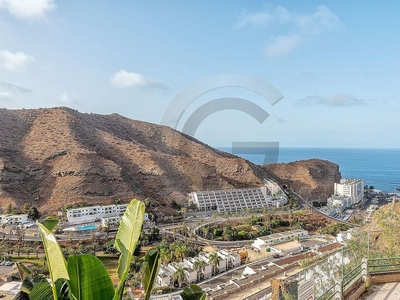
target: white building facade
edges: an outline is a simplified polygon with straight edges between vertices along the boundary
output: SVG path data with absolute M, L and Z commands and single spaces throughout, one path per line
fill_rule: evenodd
M 16 215 L 9 214 L 5 215 L 0 215 L 0 224 L 15 225 L 19 225 L 30 222 L 28 220 L 28 215 L 26 214 Z
M 251 245 L 254 249 L 261 252 L 262 251 L 267 251 L 271 247 L 270 246 L 286 242 L 293 240 L 297 238 L 299 239 L 303 238 L 308 237 L 308 230 L 298 229 L 296 230 L 288 231 L 269 235 L 267 236 L 257 238 Z
M 67 209 L 67 219 L 70 224 L 78 224 L 91 222 L 100 221 L 102 217 L 120 216 L 124 214 L 125 211 L 128 204 L 121 204 L 117 205 L 102 205 L 86 207 L 75 208 L 71 209 Z
M 269 180 L 264 180 L 265 185 L 259 188 L 238 189 L 209 191 L 203 191 L 193 192 L 189 194 L 189 202 L 196 205 L 198 210 L 205 211 L 215 210 L 221 212 L 237 211 L 251 209 L 260 209 L 264 207 L 278 207 L 287 203 L 287 195 L 280 189 L 279 185 Z
M 209 261 L 211 253 L 204 253 L 200 254 L 196 257 L 192 258 L 186 258 L 181 262 L 174 262 L 170 263 L 166 266 L 161 266 L 156 279 L 157 286 L 172 286 L 174 283 L 174 274 L 180 264 L 185 268 L 185 283 L 193 283 L 210 278 L 218 273 L 224 272 L 230 269 L 240 266 L 241 262 L 241 258 L 239 254 L 235 253 L 231 253 L 225 250 L 217 250 L 216 252 L 220 260 L 218 265 L 213 271 L 214 267 Z M 205 261 L 204 267 L 200 270 L 196 270 L 194 266 L 197 260 Z
M 334 193 L 335 195 L 346 196 L 350 198 L 351 199 L 351 203 L 349 206 L 356 204 L 357 204 L 363 199 L 364 193 L 364 181 L 361 179 L 342 179 L 341 178 L 340 183 L 334 183 Z
M 327 199 L 327 206 L 332 207 L 330 208 L 335 208 L 340 212 L 344 211 L 344 210 L 352 205 L 352 199 L 348 196 L 337 195 L 333 195 Z
M 115 215 L 113 216 L 101 217 L 101 226 L 106 227 L 113 226 L 121 222 L 122 215 Z M 144 213 L 144 223 L 149 222 L 149 218 L 148 213 Z

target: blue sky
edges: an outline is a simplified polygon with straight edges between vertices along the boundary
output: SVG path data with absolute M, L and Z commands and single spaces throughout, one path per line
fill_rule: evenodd
M 261 125 L 251 116 L 241 111 L 223 110 L 210 115 L 198 127 L 195 137 L 213 146 L 228 146 L 233 142 L 279 142 L 281 147 L 331 147 L 400 148 L 399 120 L 400 104 L 399 80 L 400 76 L 400 35 L 396 33 L 400 26 L 400 3 L 388 3 L 348 1 L 73 1 L 33 0 L 0 0 L 0 107 L 12 109 L 67 106 L 82 112 L 108 114 L 117 113 L 130 118 L 160 124 L 166 110 L 178 94 L 206 78 L 220 74 L 242 74 L 263 79 L 274 87 L 283 95 L 283 99 L 273 105 L 249 88 L 232 86 L 206 91 L 186 107 L 181 107 L 182 117 L 175 128 L 182 129 L 185 122 L 196 109 L 217 98 L 235 97 L 251 101 L 270 115 Z

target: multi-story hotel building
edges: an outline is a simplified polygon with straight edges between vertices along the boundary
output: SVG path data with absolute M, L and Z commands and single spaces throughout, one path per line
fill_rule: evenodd
M 364 193 L 364 181 L 361 179 L 342 179 L 341 178 L 340 183 L 334 183 L 334 194 L 342 196 L 346 196 L 350 198 L 352 203 L 348 205 L 350 206 L 358 203 L 363 199 Z
M 250 209 L 259 209 L 264 207 L 273 206 L 278 207 L 287 203 L 287 197 L 277 184 L 270 181 L 266 181 L 266 185 L 260 188 L 238 189 L 227 190 L 207 191 L 203 191 L 193 192 L 189 194 L 189 201 L 197 206 L 198 210 L 202 211 L 215 210 L 219 212 L 236 211 Z

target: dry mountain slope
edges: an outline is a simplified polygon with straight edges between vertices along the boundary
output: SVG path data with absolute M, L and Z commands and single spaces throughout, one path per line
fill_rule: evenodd
M 267 176 L 282 184 L 287 184 L 296 192 L 306 199 L 325 200 L 334 193 L 334 182 L 338 183 L 341 178 L 338 165 L 325 160 L 311 159 L 310 160 L 298 161 L 285 164 L 281 163 L 278 164 L 264 165 L 263 168 L 266 172 Z
M 86 114 L 67 108 L 51 108 L 49 109 L 21 110 L 0 109 L 0 207 L 11 203 L 15 206 L 20 206 L 24 203 L 30 203 L 47 212 L 55 211 L 65 204 L 82 201 L 95 203 L 109 201 L 118 197 L 125 200 L 133 197 L 154 199 L 153 204 L 168 204 L 171 200 L 184 201 L 188 192 L 195 190 L 248 187 L 259 185 L 264 177 L 273 177 L 280 181 L 287 182 L 289 174 L 293 173 L 301 162 L 281 171 L 267 166 L 263 168 L 238 157 L 222 152 L 167 127 L 129 119 L 116 114 L 108 115 Z M 310 176 L 304 178 L 306 184 L 317 174 L 317 180 L 310 185 L 318 191 L 319 174 L 334 174 L 324 181 L 332 184 L 337 178 L 337 165 L 327 162 L 320 164 L 316 161 L 305 164 L 304 173 L 309 166 Z M 294 184 L 300 184 L 301 180 L 299 175 Z
M 261 168 L 235 156 L 214 149 L 167 127 L 131 120 L 115 114 L 108 115 L 85 114 L 66 108 L 52 108 L 32 110 L 0 110 L 0 118 L 2 122 L 0 130 L 0 199 L 2 206 L 11 201 L 16 206 L 28 201 L 48 211 L 54 210 L 65 204 L 78 201 L 99 202 L 116 198 L 146 197 L 167 202 L 172 199 L 184 200 L 188 191 L 202 189 L 216 189 L 259 185 L 264 175 Z

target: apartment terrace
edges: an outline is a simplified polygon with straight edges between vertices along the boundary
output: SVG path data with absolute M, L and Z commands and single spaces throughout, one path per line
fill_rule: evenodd
M 223 190 L 213 191 L 203 191 L 193 192 L 189 194 L 189 201 L 197 206 L 198 210 L 203 211 L 215 210 L 219 212 L 237 211 L 251 209 L 259 209 L 272 206 L 278 207 L 287 203 L 287 197 L 280 189 L 278 185 L 273 186 L 270 182 L 268 186 L 264 186 L 259 188 Z M 273 190 L 276 193 L 272 193 Z

